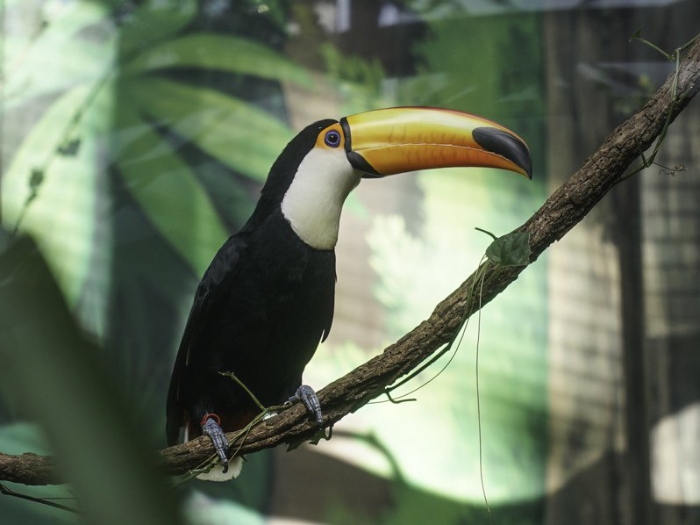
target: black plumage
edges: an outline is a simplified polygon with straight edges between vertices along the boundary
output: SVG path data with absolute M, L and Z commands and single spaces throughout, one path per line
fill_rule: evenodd
M 304 157 L 314 146 L 319 132 L 336 121 L 326 120 L 310 125 L 290 142 L 273 166 L 254 212 L 240 232 L 228 239 L 214 258 L 198 287 L 173 369 L 167 403 L 167 439 L 169 444 L 177 444 L 181 427 L 188 427 L 190 438 L 201 434 L 200 420 L 208 413 L 216 413 L 220 418 L 223 431 L 232 431 L 246 425 L 258 411 L 250 397 L 229 377 L 222 376 L 220 372 L 232 372 L 252 391 L 264 406 L 279 404 L 291 397 L 301 384 L 302 372 L 319 344 L 329 334 L 333 315 L 335 280 L 335 255 L 333 250 L 317 250 L 308 246 L 298 237 L 281 211 L 280 204 Z

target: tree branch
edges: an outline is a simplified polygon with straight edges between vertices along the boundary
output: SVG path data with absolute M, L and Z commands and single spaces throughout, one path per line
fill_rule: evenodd
M 588 214 L 591 209 L 617 184 L 623 180 L 626 170 L 665 133 L 668 124 L 678 116 L 700 89 L 700 39 L 697 39 L 680 65 L 678 71 L 673 73 L 643 108 L 612 132 L 600 147 L 573 176 L 550 196 L 539 210 L 517 230 L 529 233 L 533 262 L 550 245 L 561 238 Z M 476 271 L 456 290 L 438 305 L 429 318 L 382 353 L 326 387 L 318 393 L 327 423 L 334 423 L 382 394 L 385 388 L 415 368 L 452 339 L 462 322 L 470 293 L 477 279 Z M 307 416 L 303 407 L 298 403 L 275 417 L 252 428 L 238 450 L 240 454 L 247 454 L 286 443 L 297 443 L 311 438 L 317 429 Z M 0 454 L 0 479 L 29 485 L 57 483 L 58 479 L 51 458 L 27 454 L 12 456 Z M 215 454 L 208 438 L 199 438 L 193 441 L 164 449 L 161 453 L 163 467 L 171 474 L 183 474 L 203 463 Z M 487 304 L 515 280 L 525 267 L 501 267 L 487 261 L 484 268 L 483 296 L 480 305 Z M 480 306 L 472 304 L 470 315 L 477 311 Z M 230 440 L 236 434 L 228 434 Z

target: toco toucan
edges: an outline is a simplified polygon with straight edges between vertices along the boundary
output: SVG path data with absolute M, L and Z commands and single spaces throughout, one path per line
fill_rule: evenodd
M 321 120 L 306 127 L 286 147 L 272 167 L 253 214 L 240 231 L 228 239 L 215 256 L 198 286 L 174 366 L 167 401 L 167 440 L 170 445 L 177 443 L 184 428 L 184 440 L 206 433 L 213 441 L 226 472 L 228 444 L 223 434 L 244 427 L 259 411 L 248 393 L 223 372 L 232 372 L 265 406 L 278 405 L 292 399 L 302 399 L 321 425 L 323 421 L 314 392 L 302 383 L 302 374 L 320 342 L 327 338 L 332 324 L 336 276 L 334 252 L 343 202 L 363 178 L 377 178 L 402 172 L 441 167 L 474 166 L 501 168 L 531 178 L 531 158 L 525 142 L 508 129 L 479 117 L 456 111 L 422 107 L 399 107 L 366 112 L 335 120 Z M 236 475 L 241 461 L 230 469 L 229 475 Z

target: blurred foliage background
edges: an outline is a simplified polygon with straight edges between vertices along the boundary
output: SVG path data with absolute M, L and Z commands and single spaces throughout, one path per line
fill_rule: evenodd
M 619 189 L 588 219 L 485 310 L 480 321 L 480 392 L 483 447 L 479 448 L 475 374 L 476 322 L 472 322 L 454 359 L 439 377 L 412 395 L 416 403 L 370 405 L 338 424 L 333 441 L 293 452 L 271 451 L 249 457 L 240 481 L 219 485 L 194 482 L 169 492 L 148 467 L 148 450 L 164 446 L 164 402 L 171 367 L 197 281 L 221 243 L 247 220 L 270 165 L 295 132 L 311 121 L 392 105 L 433 105 L 473 112 L 507 125 L 529 142 L 536 166 L 531 184 L 486 169 L 449 170 L 363 183 L 346 205 L 338 248 L 337 308 L 333 331 L 307 370 L 306 381 L 319 388 L 368 359 L 427 316 L 435 304 L 474 270 L 490 240 L 474 227 L 505 234 L 526 219 L 624 117 L 635 111 L 672 70 L 673 65 L 630 37 L 637 28 L 658 46 L 671 50 L 695 36 L 700 13 L 694 0 L 638 1 L 284 0 L 3 0 L 1 15 L 1 219 L 5 231 L 0 239 L 1 311 L 0 453 L 57 453 L 71 486 L 14 489 L 79 505 L 93 522 L 173 523 L 180 507 L 191 523 L 298 523 L 698 523 L 700 456 L 697 439 L 700 289 L 695 271 L 699 256 L 697 147 L 700 114 L 692 107 L 671 130 L 661 163 L 690 168 L 672 179 L 653 168 Z M 13 523 L 74 522 L 73 514 L 2 496 L 0 514 Z M 447 357 L 405 388 L 407 392 L 436 376 Z

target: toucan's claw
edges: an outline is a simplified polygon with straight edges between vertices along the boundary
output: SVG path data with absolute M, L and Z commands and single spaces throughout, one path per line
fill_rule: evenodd
M 301 401 L 304 405 L 309 413 L 313 415 L 318 426 L 323 426 L 323 419 L 320 402 L 316 393 L 309 385 L 301 385 L 296 391 L 294 395 L 286 402 L 290 404 L 297 401 Z
M 227 473 L 229 460 L 227 456 L 228 442 L 226 437 L 222 429 L 213 414 L 209 414 L 204 417 L 201 425 L 203 434 L 207 435 L 211 440 L 219 457 L 223 467 L 223 473 Z

